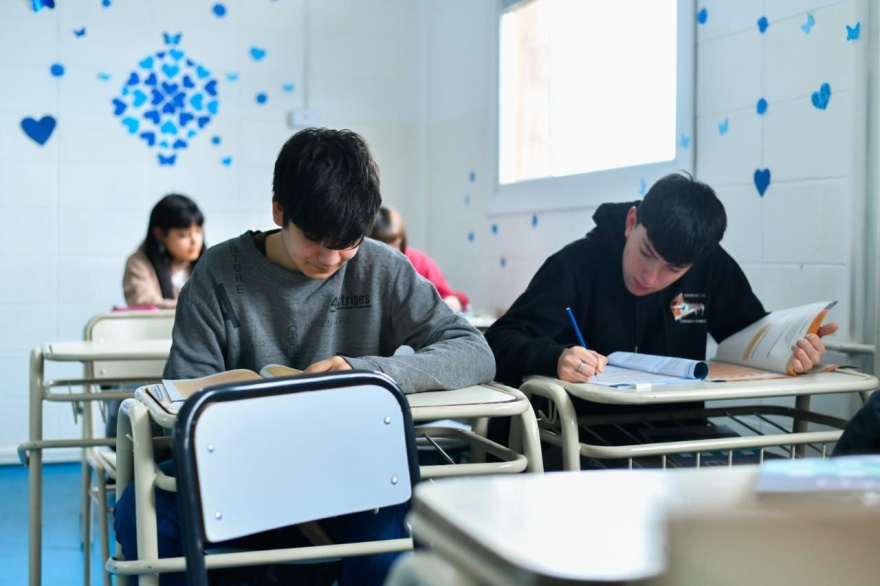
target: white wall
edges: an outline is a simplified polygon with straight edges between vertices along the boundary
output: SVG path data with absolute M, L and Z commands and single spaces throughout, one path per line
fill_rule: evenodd
M 52 340 L 81 339 L 87 318 L 122 303 L 121 278 L 125 259 L 144 236 L 150 208 L 164 194 L 173 190 L 192 196 L 205 211 L 207 243 L 216 243 L 246 230 L 272 228 L 270 210 L 272 170 L 280 146 L 296 130 L 286 122 L 292 109 L 308 106 L 318 111 L 321 126 L 355 129 L 366 137 L 380 166 L 384 197 L 407 215 L 416 184 L 416 33 L 418 4 L 409 0 L 286 0 L 278 2 L 239 0 L 113 0 L 107 9 L 99 2 L 56 2 L 57 8 L 33 12 L 31 1 L 0 2 L 0 205 L 0 371 L 0 461 L 16 461 L 15 445 L 27 439 L 28 356 L 30 349 Z M 219 112 L 171 166 L 159 166 L 155 151 L 125 129 L 111 104 L 141 60 L 166 48 L 164 33 L 182 34 L 179 48 L 217 77 Z M 69 404 L 46 407 L 46 437 L 77 436 Z M 19 126 L 23 118 L 48 115 L 57 119 L 57 128 L 42 147 L 28 138 Z M 255 46 L 268 52 L 256 62 L 248 51 Z M 65 66 L 63 77 L 50 75 L 53 62 Z M 52 365 L 50 376 L 79 371 Z M 69 457 L 71 453 L 49 452 L 46 460 Z M 227 9 L 219 18 L 211 10 L 218 2 Z M 265 91 L 267 102 L 260 106 L 254 96 Z M 84 37 L 72 32 L 85 26 Z M 220 160 L 233 157 L 228 167 Z

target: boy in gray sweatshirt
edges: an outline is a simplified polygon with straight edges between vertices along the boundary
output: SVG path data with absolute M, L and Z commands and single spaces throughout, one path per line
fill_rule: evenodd
M 381 203 L 378 170 L 362 137 L 348 130 L 306 129 L 289 138 L 276 160 L 273 184 L 272 216 L 279 229 L 267 232 L 251 231 L 210 248 L 199 261 L 178 299 L 171 352 L 163 376 L 168 379 L 194 378 L 239 367 L 258 371 L 267 364 L 284 364 L 311 373 L 356 369 L 379 370 L 394 378 L 405 392 L 459 388 L 492 380 L 495 374 L 494 358 L 483 336 L 461 315 L 450 310 L 430 283 L 418 275 L 404 255 L 384 244 L 365 238 L 370 232 Z M 325 526 L 339 542 L 405 537 L 404 506 L 327 520 Z M 175 494 L 158 490 L 157 501 L 160 557 L 183 556 Z M 395 555 L 391 554 L 344 560 L 342 583 L 381 584 Z M 116 531 L 126 559 L 137 558 L 133 494 L 128 490 L 116 508 Z M 161 585 L 186 583 L 184 574 L 162 574 Z M 411 346 L 413 354 L 393 355 L 401 345 Z M 167 473 L 174 473 L 171 461 L 162 465 Z

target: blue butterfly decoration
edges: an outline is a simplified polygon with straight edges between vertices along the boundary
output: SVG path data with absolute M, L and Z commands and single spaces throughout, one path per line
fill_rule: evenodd
M 34 12 L 40 12 L 43 8 L 54 9 L 55 7 L 55 0 L 33 0 L 32 3 Z
M 859 38 L 861 22 L 857 22 L 853 27 L 846 25 L 847 34 L 846 41 L 856 40 Z
M 79 29 L 74 29 L 73 32 L 76 37 L 82 37 L 86 35 L 86 27 L 84 26 Z
M 724 135 L 727 134 L 729 127 L 729 118 L 725 118 L 722 122 L 718 124 L 718 131 L 720 135 Z
M 815 24 L 815 20 L 812 13 L 807 13 L 807 21 L 800 27 L 805 34 L 809 34 L 812 28 Z
M 191 140 L 210 123 L 219 110 L 217 79 L 213 78 L 209 69 L 188 57 L 180 47 L 182 35 L 163 33 L 167 49 L 156 52 L 138 61 L 134 70 L 129 73 L 119 95 L 111 100 L 113 115 L 119 118 L 128 133 L 145 143 L 147 147 L 158 149 L 158 161 L 160 166 L 170 166 L 176 164 L 179 151 L 188 148 Z

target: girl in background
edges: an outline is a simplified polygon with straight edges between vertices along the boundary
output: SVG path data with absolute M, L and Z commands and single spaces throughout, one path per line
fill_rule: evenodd
M 468 309 L 469 301 L 467 296 L 463 293 L 452 289 L 436 262 L 423 251 L 408 246 L 405 229 L 400 214 L 393 208 L 382 206 L 379 212 L 372 232 L 371 237 L 387 244 L 403 252 L 411 262 L 418 273 L 433 284 L 446 304 L 455 311 L 462 312 Z
M 154 306 L 160 308 L 174 308 L 181 288 L 188 279 L 196 263 L 205 250 L 203 231 L 204 216 L 196 203 L 188 197 L 178 194 L 169 194 L 162 198 L 151 211 L 146 237 L 138 249 L 127 259 L 123 280 L 123 290 L 127 306 Z

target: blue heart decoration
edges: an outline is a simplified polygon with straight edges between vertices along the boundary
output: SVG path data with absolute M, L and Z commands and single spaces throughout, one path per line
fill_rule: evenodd
M 218 102 L 216 101 L 212 101 L 207 104 L 207 110 L 212 114 L 216 114 L 218 110 Z
M 708 13 L 706 8 L 701 8 L 698 12 L 696 18 L 697 18 L 697 22 L 702 25 L 706 23 L 707 21 Z
M 34 12 L 38 12 L 44 8 L 53 9 L 55 8 L 55 0 L 32 0 L 32 4 Z
M 114 115 L 117 116 L 121 115 L 125 111 L 127 107 L 125 103 L 115 97 L 112 101 L 114 108 Z
M 148 69 L 148 70 L 153 68 L 154 61 L 152 56 L 151 56 L 144 59 L 139 62 L 139 66 L 144 69 Z
M 170 96 L 176 93 L 179 89 L 179 85 L 174 83 L 162 82 L 161 86 L 164 93 Z
M 191 89 L 195 87 L 195 85 L 191 78 L 187 75 L 184 75 L 182 79 L 183 86 L 188 89 Z
M 210 71 L 203 67 L 204 66 L 199 65 L 196 69 L 196 73 L 199 78 L 205 78 L 209 76 L 210 76 Z
M 757 25 L 760 33 L 764 33 L 767 29 L 769 25 L 769 22 L 766 16 L 762 16 L 757 20 Z
M 232 157 L 226 157 L 222 159 L 221 158 L 221 163 L 226 166 L 230 166 L 232 162 Z
M 148 98 L 148 96 L 140 90 L 136 89 L 133 93 L 134 100 L 133 103 L 134 107 L 140 107 Z
M 127 127 L 130 134 L 135 134 L 139 127 L 139 123 L 137 119 L 131 117 L 127 117 L 122 120 L 123 124 Z
M 725 118 L 722 122 L 718 124 L 718 131 L 720 135 L 726 135 L 729 129 L 729 118 Z
M 295 88 L 295 84 L 293 83 L 286 83 L 281 85 L 284 92 L 289 93 L 293 92 Z
M 847 33 L 846 41 L 857 40 L 859 37 L 860 31 L 860 27 L 861 23 L 857 22 L 853 27 L 845 24 Z
M 181 127 L 185 126 L 187 122 L 194 120 L 194 115 L 187 112 L 181 112 L 179 116 L 179 123 Z
M 169 52 L 170 56 L 176 61 L 178 61 L 183 57 L 185 53 L 183 51 L 175 49 L 171 49 Z
M 151 105 L 156 105 L 160 104 L 165 100 L 165 96 L 162 92 L 157 89 L 152 89 L 151 91 L 152 97 L 151 101 Z
M 173 149 L 187 148 L 187 146 L 188 146 L 186 141 L 182 139 L 176 139 L 172 146 Z
M 771 173 L 769 169 L 757 169 L 754 173 L 754 182 L 760 196 L 763 197 L 770 184 L 771 178 Z
M 197 110 L 203 110 L 203 103 L 202 105 L 203 98 L 203 94 L 198 93 L 192 96 L 189 101 L 193 108 Z
M 197 133 L 195 130 L 189 130 L 187 133 L 187 137 L 190 138 L 194 137 Z
M 226 8 L 223 4 L 217 3 L 219 4 L 215 4 L 212 8 L 212 12 L 218 17 L 222 17 L 225 16 L 226 12 Z
M 164 122 L 160 128 L 160 131 L 164 134 L 177 134 L 177 127 L 171 120 Z
M 162 69 L 165 74 L 168 78 L 173 78 L 177 75 L 179 71 L 179 67 L 175 65 L 167 64 L 167 63 L 162 65 Z
M 682 134 L 681 137 L 681 144 L 682 148 L 686 149 L 690 147 L 691 137 L 687 135 Z
M 810 34 L 811 30 L 815 23 L 815 20 L 812 13 L 807 13 L 807 21 L 800 27 L 805 34 Z
M 98 75 L 99 80 L 103 81 L 107 81 L 111 79 L 111 75 L 105 72 L 100 72 Z
M 213 136 L 211 139 L 212 144 L 215 145 L 215 146 L 220 144 L 221 142 L 221 138 L 218 136 Z
M 132 72 L 129 77 L 126 83 L 126 85 L 136 85 L 140 83 L 140 79 L 137 73 L 138 72 Z
M 159 112 L 155 110 L 149 110 L 151 111 L 146 111 L 143 115 L 144 118 L 150 120 L 155 124 L 159 124 L 160 118 Z
M 155 73 L 150 73 L 150 75 L 145 79 L 143 83 L 146 85 L 155 86 L 157 83 L 157 79 Z
M 74 29 L 73 32 L 76 37 L 82 37 L 86 35 L 86 28 L 85 26 L 79 29 Z
M 44 145 L 52 134 L 56 126 L 56 120 L 50 114 L 42 117 L 39 121 L 29 117 L 24 118 L 21 122 L 21 127 L 27 136 L 39 145 Z
M 263 59 L 266 55 L 266 50 L 255 46 L 250 48 L 250 53 L 252 57 L 255 61 L 259 61 Z
M 167 148 L 169 147 L 169 143 L 165 140 L 162 140 L 159 144 L 159 146 L 163 148 Z
M 760 98 L 756 105 L 756 112 L 761 115 L 765 114 L 768 108 L 768 102 L 764 98 Z
M 216 96 L 217 94 L 216 85 L 216 81 L 217 80 L 213 79 L 207 83 L 204 88 L 207 93 L 212 96 Z
M 149 132 L 144 132 L 140 134 L 140 138 L 144 139 L 148 144 L 151 148 L 155 143 L 155 133 L 151 131 Z
M 646 194 L 647 190 L 647 184 L 646 180 L 642 178 L 641 180 L 640 178 L 640 184 L 639 188 L 638 193 L 639 196 L 643 196 Z
M 812 93 L 811 98 L 812 103 L 815 108 L 822 110 L 826 109 L 831 96 L 831 91 L 830 84 L 826 83 L 823 83 L 818 91 Z
M 227 72 L 226 76 L 228 81 L 233 82 L 238 80 L 239 76 L 239 74 L 234 72 Z
M 59 63 L 54 63 L 50 68 L 50 72 L 53 76 L 58 77 L 63 76 L 65 69 L 63 65 Z
M 197 123 L 200 129 L 202 128 L 210 122 L 211 118 L 208 116 L 202 116 L 197 119 Z

